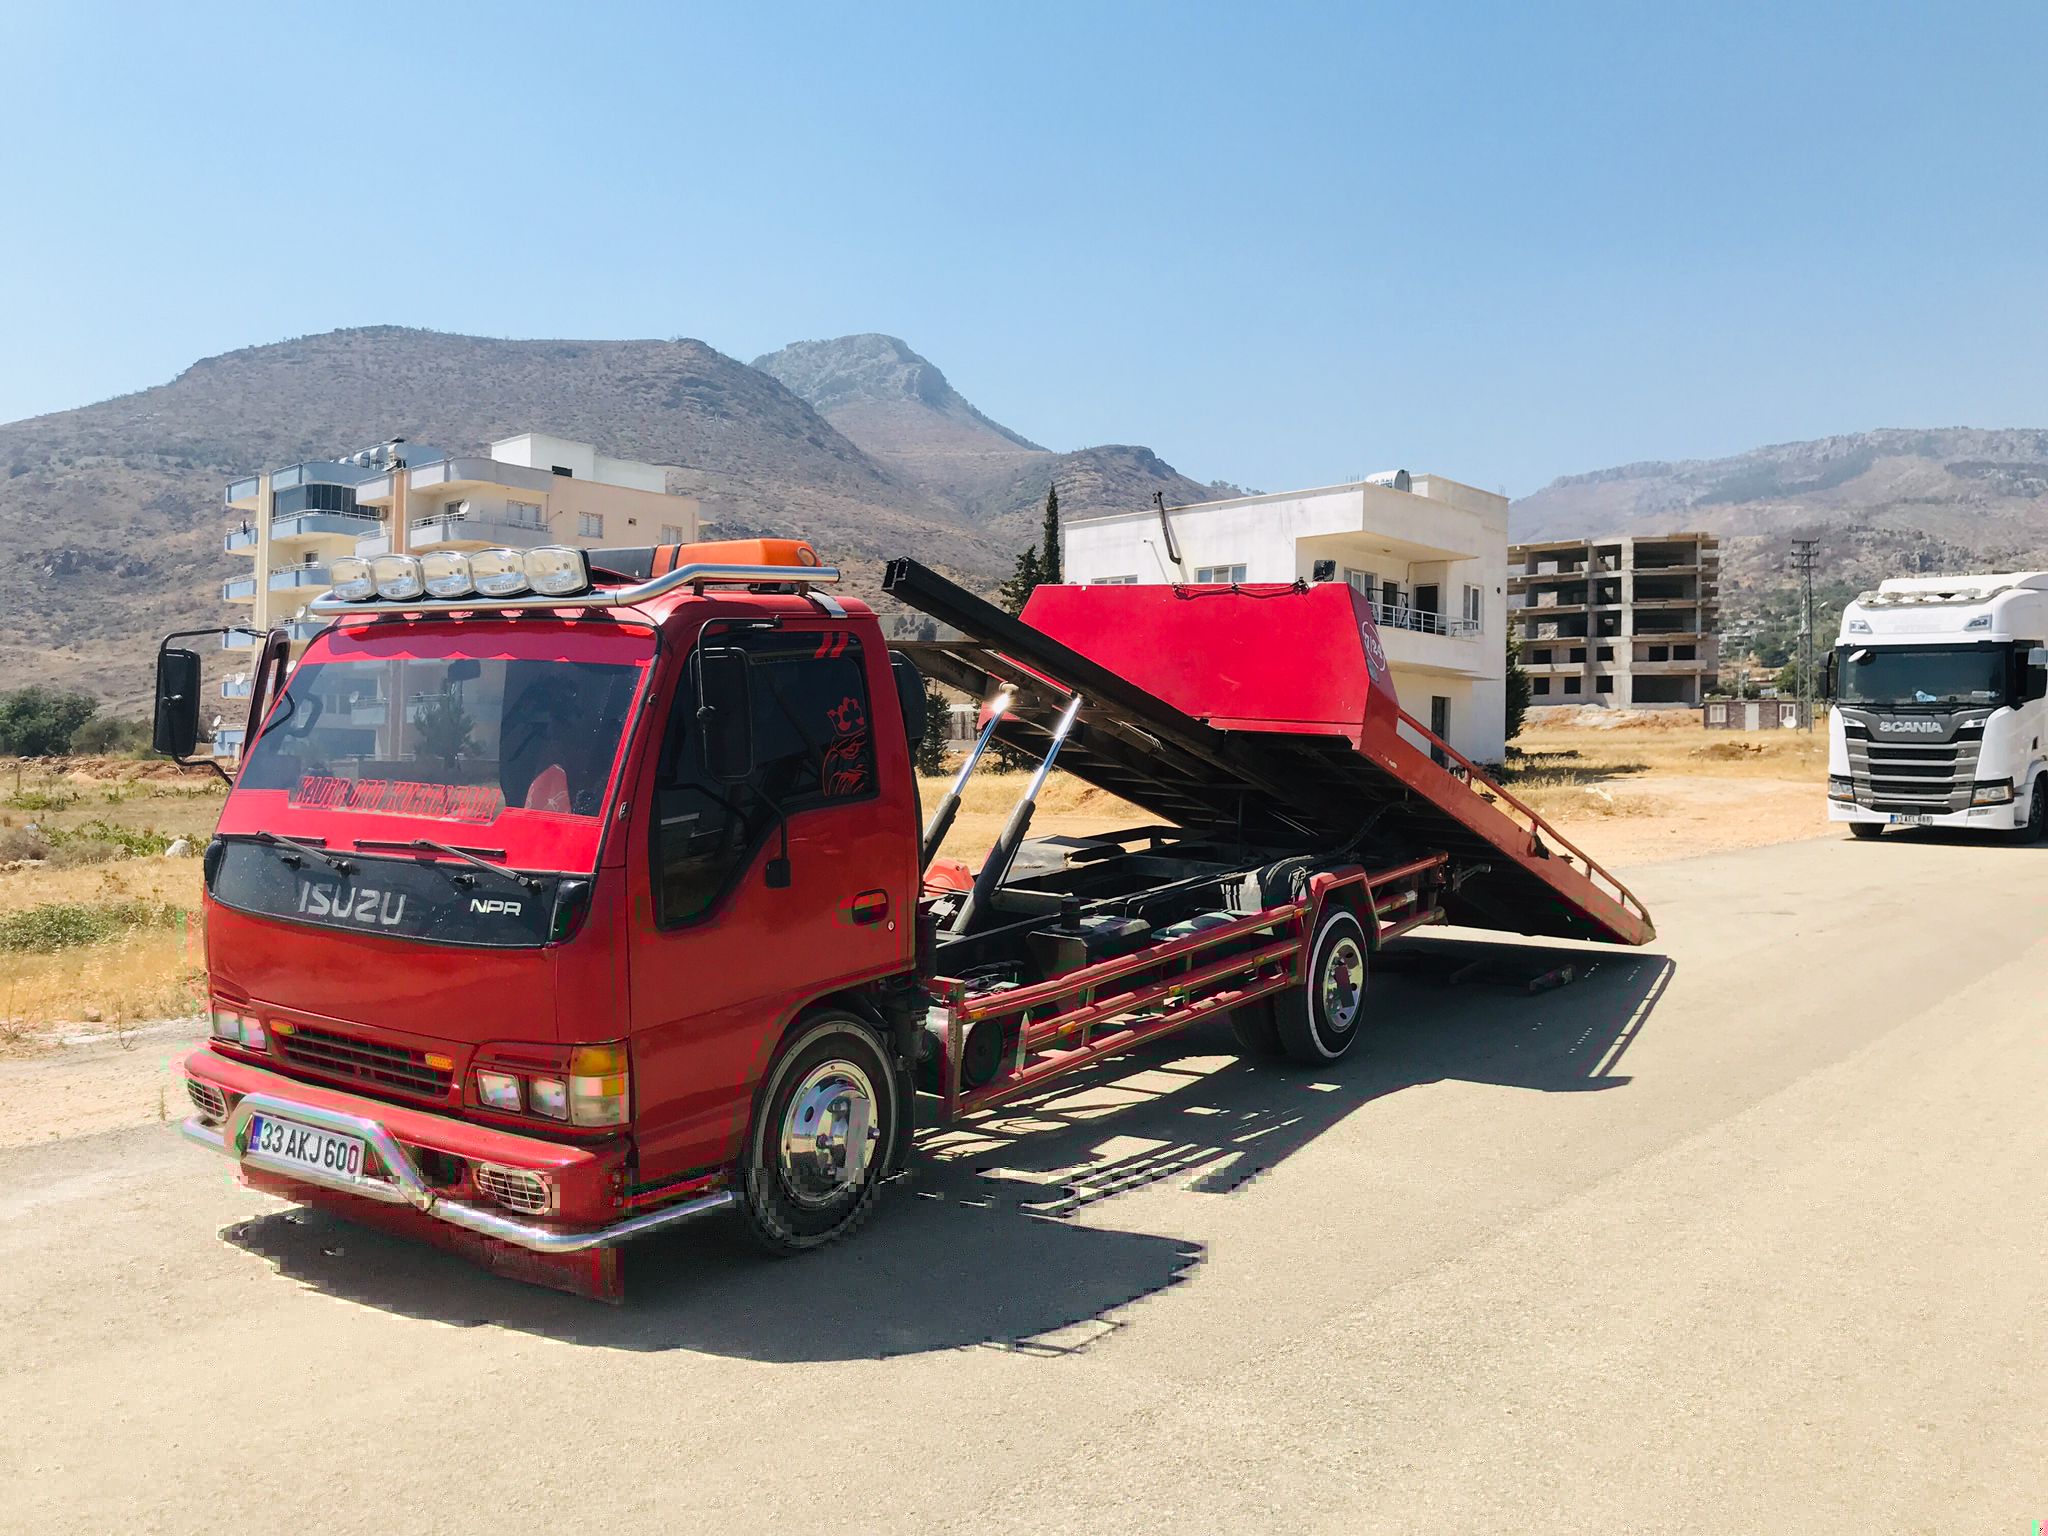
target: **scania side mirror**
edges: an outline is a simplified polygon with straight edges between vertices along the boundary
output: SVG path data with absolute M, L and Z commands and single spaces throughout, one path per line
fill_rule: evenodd
M 730 783 L 748 780 L 754 769 L 749 658 L 745 652 L 733 649 L 699 651 L 697 658 L 698 736 L 705 771 L 716 781 Z
M 197 746 L 200 719 L 201 658 L 194 650 L 165 646 L 159 650 L 156 678 L 152 745 L 155 751 L 181 761 L 192 756 Z

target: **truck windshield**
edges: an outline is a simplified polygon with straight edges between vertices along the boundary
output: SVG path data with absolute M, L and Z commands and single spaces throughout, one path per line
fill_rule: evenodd
M 1886 706 L 1982 705 L 2006 702 L 2009 685 L 2009 648 L 1992 644 L 1969 647 L 1951 646 L 1874 647 L 1843 646 L 1838 652 L 1838 700 L 1844 704 Z
M 597 850 L 616 761 L 654 652 L 648 633 L 462 621 L 444 626 L 370 626 L 326 632 L 298 665 L 249 752 L 221 820 L 223 835 L 271 832 L 367 849 L 380 842 L 407 846 L 422 838 L 490 850 L 490 857 L 533 868 L 587 870 Z

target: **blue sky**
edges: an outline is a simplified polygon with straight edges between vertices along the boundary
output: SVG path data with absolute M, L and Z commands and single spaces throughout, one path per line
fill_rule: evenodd
M 1191 474 L 1279 489 L 1405 465 L 1523 494 L 1561 473 L 1880 426 L 2048 426 L 2048 6 L 1021 5 L 115 6 L 11 0 L 0 12 L 9 79 L 0 154 L 0 421 L 160 383 L 199 357 L 289 335 L 380 322 L 507 336 L 694 336 L 744 360 L 790 340 L 877 329 L 903 336 L 994 418 L 1054 447 L 1142 441 Z

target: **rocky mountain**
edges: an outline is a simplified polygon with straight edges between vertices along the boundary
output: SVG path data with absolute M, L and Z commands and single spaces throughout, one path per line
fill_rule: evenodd
M 1069 516 L 1149 504 L 1157 490 L 1173 505 L 1230 493 L 1185 477 L 1145 448 L 1109 445 L 1056 454 L 986 416 L 958 393 L 938 368 L 895 337 L 865 334 L 795 343 L 756 359 L 753 366 L 780 380 L 876 463 L 1007 543 L 1027 539 L 1049 482 L 1058 484 L 1063 509 Z
M 820 343 L 799 383 L 864 430 L 865 445 L 767 370 L 749 367 L 699 341 L 513 341 L 375 326 L 305 337 L 205 358 L 168 383 L 93 405 L 0 426 L 0 676 L 83 686 L 127 708 L 145 698 L 156 638 L 171 629 L 227 623 L 236 612 L 217 600 L 220 581 L 247 568 L 223 554 L 222 486 L 241 475 L 400 436 L 457 452 L 478 452 L 490 439 L 532 428 L 593 442 L 603 452 L 670 465 L 670 488 L 700 496 L 713 533 L 735 536 L 772 531 L 809 537 L 851 571 L 855 592 L 873 593 L 880 561 L 907 550 L 984 587 L 1009 568 L 1014 544 L 1034 536 L 1047 476 L 1056 477 L 1072 511 L 1145 505 L 1156 486 L 1178 501 L 1205 493 L 1144 449 L 1114 448 L 1058 456 L 985 419 L 908 347 Z M 964 445 L 992 444 L 977 464 Z M 952 489 L 971 480 L 984 489 L 969 497 Z
M 1753 622 L 1784 609 L 1792 538 L 1819 539 L 1818 589 L 1829 599 L 1826 608 L 1888 576 L 1979 569 L 2048 568 L 2048 430 L 1888 429 L 1773 445 L 1721 459 L 1637 463 L 1558 479 L 1511 508 L 1511 536 L 1517 541 L 1682 530 L 1711 531 L 1723 537 L 1724 606 L 1734 622 Z

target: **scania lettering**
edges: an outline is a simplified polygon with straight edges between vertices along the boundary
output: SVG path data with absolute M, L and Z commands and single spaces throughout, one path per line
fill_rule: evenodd
M 1443 921 L 1615 945 L 1649 940 L 1649 914 L 1611 875 L 1399 708 L 1369 606 L 1349 586 L 1041 587 L 1017 620 L 908 559 L 889 566 L 884 589 L 958 636 L 891 650 L 871 609 L 831 591 L 839 575 L 795 540 L 594 551 L 549 548 L 432 556 L 431 583 L 408 555 L 333 561 L 334 590 L 313 608 L 330 621 L 294 668 L 281 631 L 263 641 L 244 757 L 205 858 L 211 1039 L 182 1063 L 194 1111 L 182 1128 L 260 1190 L 444 1244 L 508 1274 L 615 1299 L 623 1244 L 722 1211 L 774 1252 L 805 1251 L 853 1231 L 907 1166 L 915 1128 L 970 1121 L 1146 1042 L 1213 1020 L 1240 1051 L 1326 1071 L 1372 1028 L 1368 975 L 1384 943 Z M 936 857 L 967 777 L 997 743 L 1040 761 L 992 851 L 975 867 Z M 947 795 L 922 816 L 912 751 L 924 729 L 924 675 L 985 701 L 976 745 Z M 1090 837 L 1028 836 L 1037 794 L 1053 764 L 1144 808 L 1144 824 Z M 171 637 L 158 650 L 157 745 L 185 757 L 196 741 L 199 654 Z
M 1837 646 L 1829 659 L 1829 816 L 1860 838 L 1877 838 L 1887 826 L 1998 830 L 2028 842 L 2048 834 L 2048 778 L 2043 772 L 2048 712 L 2048 573 L 2024 573 L 1891 579 L 1847 605 Z

